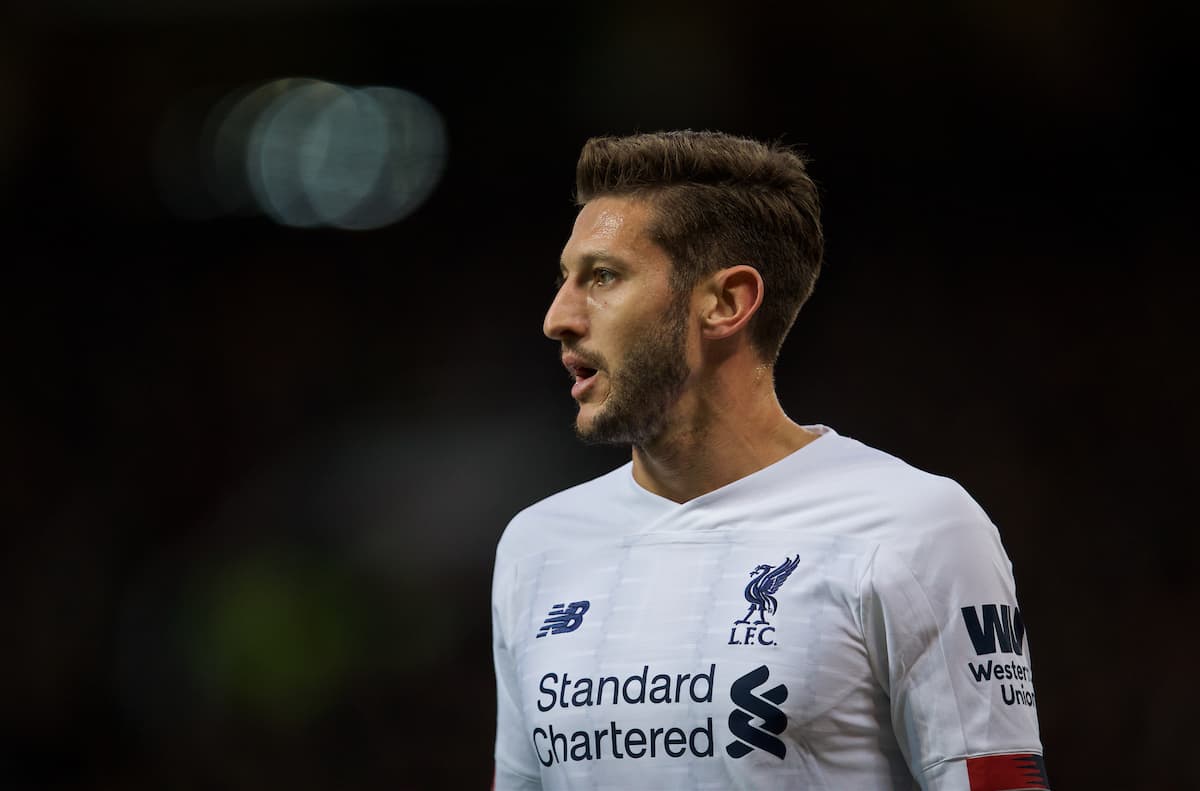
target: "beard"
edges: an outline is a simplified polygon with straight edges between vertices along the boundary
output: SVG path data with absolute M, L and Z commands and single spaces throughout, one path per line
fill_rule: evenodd
M 662 318 L 639 333 L 641 341 L 629 350 L 618 369 L 614 370 L 603 360 L 598 360 L 610 378 L 610 393 L 589 426 L 584 428 L 576 421 L 575 432 L 580 439 L 589 444 L 602 444 L 644 446 L 661 435 L 666 427 L 669 411 L 678 398 L 690 373 L 686 358 L 688 299 L 684 296 L 674 300 Z

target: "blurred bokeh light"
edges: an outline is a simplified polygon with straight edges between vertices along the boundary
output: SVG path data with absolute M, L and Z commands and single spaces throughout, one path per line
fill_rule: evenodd
M 155 172 L 162 200 L 177 216 L 197 220 L 259 211 L 282 225 L 303 228 L 325 226 L 350 230 L 370 230 L 395 223 L 415 211 L 433 192 L 445 168 L 448 148 L 445 123 L 432 104 L 414 93 L 394 87 L 376 86 L 359 89 L 314 79 L 287 78 L 228 93 L 201 118 L 195 96 L 178 102 L 162 121 L 153 151 Z

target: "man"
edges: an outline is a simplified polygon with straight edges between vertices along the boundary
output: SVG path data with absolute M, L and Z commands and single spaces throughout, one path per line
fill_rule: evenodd
M 818 196 L 800 157 L 785 149 L 717 133 L 674 132 L 589 140 L 577 166 L 579 213 L 562 256 L 560 286 L 545 318 L 544 333 L 559 344 L 579 407 L 575 430 L 585 441 L 630 444 L 632 463 L 535 504 L 512 520 L 498 546 L 493 593 L 494 648 L 498 697 L 495 788 L 509 789 L 971 789 L 1046 789 L 1028 651 L 1008 559 L 986 514 L 959 486 L 820 426 L 799 426 L 787 417 L 774 394 L 773 369 L 781 343 L 817 279 L 823 248 Z

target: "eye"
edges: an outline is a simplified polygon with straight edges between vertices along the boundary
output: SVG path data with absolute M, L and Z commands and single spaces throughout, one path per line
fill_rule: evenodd
M 597 285 L 608 285 L 616 279 L 616 274 L 611 270 L 603 268 L 597 268 L 592 271 L 593 283 Z

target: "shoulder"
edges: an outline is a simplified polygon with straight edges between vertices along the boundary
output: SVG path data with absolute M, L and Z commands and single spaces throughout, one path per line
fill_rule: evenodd
M 839 435 L 833 438 L 822 459 L 824 472 L 835 481 L 838 489 L 854 491 L 858 495 L 874 496 L 882 506 L 886 506 L 900 514 L 917 518 L 949 512 L 964 515 L 980 513 L 979 506 L 960 484 L 951 478 L 923 470 L 892 454 L 867 445 L 857 440 Z
M 596 478 L 553 494 L 525 508 L 512 518 L 501 535 L 497 548 L 497 564 L 540 552 L 565 541 L 579 542 L 594 532 L 612 533 L 602 527 L 615 520 L 614 508 L 618 508 L 627 481 L 629 465 L 627 464 Z
M 932 560 L 985 544 L 999 546 L 997 529 L 978 502 L 954 479 L 920 469 L 896 456 L 849 439 L 841 438 L 844 442 L 842 463 L 831 467 L 830 474 L 839 479 L 836 487 L 850 499 L 860 502 L 877 517 L 870 520 L 881 544 L 902 555 Z

